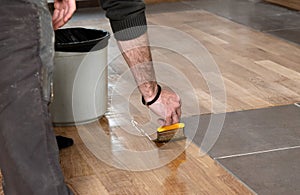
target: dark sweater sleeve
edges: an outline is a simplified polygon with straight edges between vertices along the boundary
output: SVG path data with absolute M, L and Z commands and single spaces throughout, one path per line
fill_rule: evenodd
M 141 0 L 100 0 L 102 7 L 106 12 L 106 16 L 109 18 L 111 25 L 113 31 L 116 39 L 121 40 L 128 40 L 136 38 L 140 36 L 146 32 L 147 28 L 147 24 L 145 14 L 145 3 Z

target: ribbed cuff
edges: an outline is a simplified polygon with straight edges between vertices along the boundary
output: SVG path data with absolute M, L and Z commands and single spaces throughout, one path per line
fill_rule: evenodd
M 115 38 L 118 40 L 122 41 L 134 39 L 144 34 L 147 30 L 147 26 L 146 17 L 144 12 L 142 12 L 137 15 L 133 16 L 130 16 L 123 20 L 118 21 L 114 20 L 110 20 L 111 26 L 114 33 Z

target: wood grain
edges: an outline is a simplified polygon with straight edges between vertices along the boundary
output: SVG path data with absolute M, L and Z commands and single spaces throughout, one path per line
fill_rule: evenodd
M 298 0 L 265 0 L 265 1 L 273 3 L 287 7 L 292 9 L 299 10 L 300 10 L 300 1 Z
M 140 96 L 136 89 L 132 93 L 120 88 L 117 94 L 115 88 L 119 78 L 128 69 L 121 56 L 110 64 L 109 69 L 109 109 L 106 118 L 102 118 L 99 122 L 75 128 L 75 127 L 56 128 L 55 133 L 74 138 L 75 145 L 60 152 L 61 164 L 67 183 L 79 194 L 249 194 L 253 193 L 236 178 L 227 172 L 210 157 L 199 153 L 199 149 L 194 144 L 190 144 L 182 154 L 164 166 L 151 170 L 135 172 L 116 168 L 97 158 L 98 153 L 92 153 L 90 149 L 96 148 L 104 157 L 113 154 L 117 157 L 124 158 L 121 153 L 127 149 L 141 151 L 157 148 L 151 142 L 143 137 L 132 134 L 122 130 L 125 115 L 121 108 L 126 107 L 127 99 L 120 94 L 130 93 L 130 102 L 129 109 L 135 120 L 144 122 L 149 120 L 150 116 L 142 105 L 135 103 L 140 101 Z M 226 111 L 229 112 L 267 107 L 294 103 L 300 101 L 299 81 L 300 75 L 300 47 L 289 43 L 275 37 L 257 31 L 204 11 L 196 11 L 173 12 L 147 15 L 150 24 L 171 26 L 189 34 L 199 41 L 205 46 L 219 66 L 226 89 L 227 105 Z M 172 87 L 181 94 L 183 105 L 183 115 L 187 117 L 194 114 L 213 113 L 211 94 L 204 78 L 192 67 L 190 62 L 179 54 L 162 48 L 152 48 L 154 59 L 172 65 L 183 74 L 188 75 L 193 91 L 183 89 L 187 86 L 182 82 L 176 82 Z M 99 21 L 92 19 L 87 21 L 79 20 L 71 21 L 69 25 L 80 25 L 90 27 L 100 27 Z M 112 141 L 102 147 L 92 144 L 98 142 L 103 145 L 94 134 L 100 129 Z M 177 142 L 170 145 L 168 149 L 184 147 L 184 142 Z M 84 143 L 78 132 L 93 132 L 84 136 L 89 144 Z M 109 30 L 109 26 L 107 20 L 102 20 L 101 28 Z M 194 101 L 199 105 L 200 113 L 196 111 Z M 163 160 L 167 157 L 158 155 L 158 160 Z M 189 55 L 198 55 L 197 50 Z M 220 76 L 212 73 L 211 78 Z M 184 46 L 189 47 L 183 42 L 179 42 Z M 110 100 L 118 100 L 112 104 Z M 124 84 L 133 85 L 130 82 Z M 168 79 L 172 80 L 171 74 Z
M 3 195 L 4 194 L 2 184 L 3 180 L 2 179 L 2 174 L 0 169 L 0 183 L 1 181 L 0 188 L 0 195 Z

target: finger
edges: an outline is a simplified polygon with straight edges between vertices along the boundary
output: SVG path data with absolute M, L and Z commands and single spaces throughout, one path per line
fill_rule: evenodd
M 182 112 L 181 109 L 181 107 L 180 107 L 176 109 L 176 113 L 179 119 L 180 120 Z
M 66 5 L 64 11 L 63 21 L 66 23 L 66 22 L 70 19 L 66 17 L 68 17 L 68 13 L 70 9 L 68 5 Z
M 157 121 L 160 126 L 164 126 L 165 124 L 165 120 L 161 118 L 157 119 Z
M 179 118 L 176 112 L 175 112 L 173 113 L 172 114 L 172 124 L 178 123 L 179 122 Z
M 52 21 L 54 24 L 57 20 L 59 16 L 59 10 L 55 9 L 53 13 L 52 20 Z
M 182 114 L 181 107 L 181 101 L 179 96 L 177 94 L 178 98 L 178 105 L 175 109 L 177 115 L 179 119 L 180 122 L 181 114 Z
M 167 126 L 172 124 L 172 115 L 170 115 L 166 117 L 165 122 L 166 127 Z
M 58 29 L 59 27 L 63 26 L 64 23 L 63 18 L 63 11 L 65 10 L 60 10 L 59 15 L 57 19 L 54 23 L 54 28 Z
M 67 10 L 64 18 L 64 22 L 67 22 L 72 16 L 76 9 L 76 5 L 75 0 L 70 0 L 68 1 Z
M 59 21 L 60 20 L 62 11 L 57 9 L 56 11 L 55 9 L 56 15 L 54 19 L 53 22 L 54 26 L 55 24 L 56 26 Z

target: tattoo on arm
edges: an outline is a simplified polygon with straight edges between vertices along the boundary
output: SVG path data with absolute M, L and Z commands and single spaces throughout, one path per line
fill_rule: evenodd
M 118 41 L 118 45 L 120 49 L 125 60 L 130 68 L 133 75 L 141 93 L 146 101 L 150 100 L 156 95 L 157 87 L 155 73 L 152 61 L 152 58 L 148 39 L 147 32 L 145 34 L 135 39 L 126 41 Z

